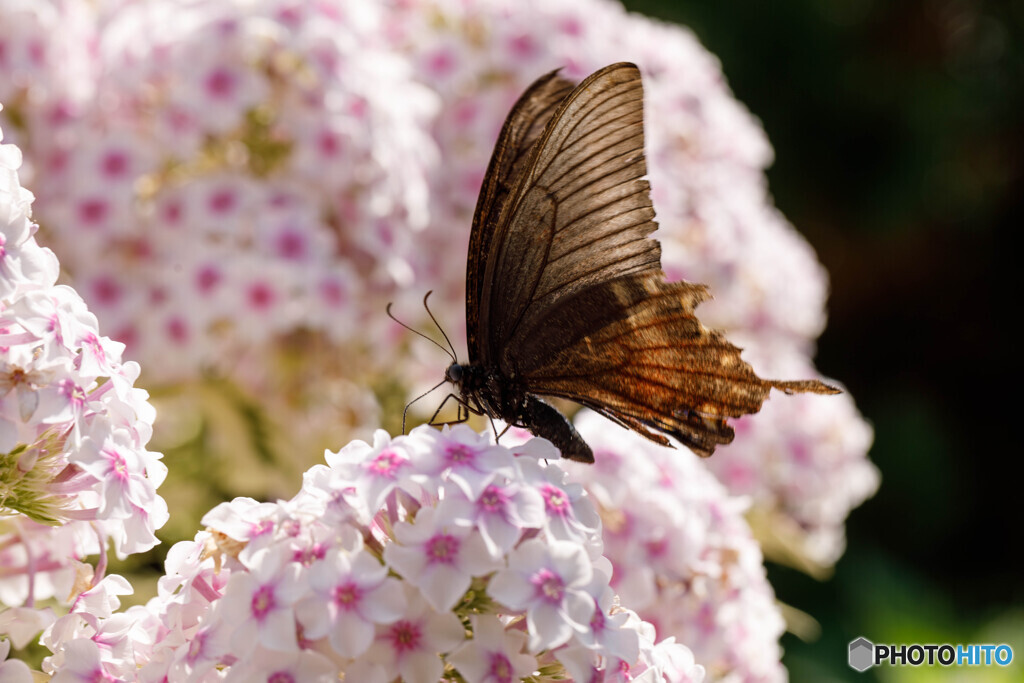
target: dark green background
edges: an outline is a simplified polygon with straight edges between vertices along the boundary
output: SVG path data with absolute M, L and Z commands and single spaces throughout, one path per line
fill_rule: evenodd
M 848 520 L 849 547 L 832 580 L 822 583 L 777 566 L 768 569 L 780 599 L 813 615 L 822 624 L 821 638 L 808 644 L 786 635 L 786 661 L 793 681 L 949 680 L 952 670 L 875 669 L 859 675 L 846 666 L 846 643 L 862 635 L 875 642 L 1010 642 L 1016 649 L 1012 671 L 971 671 L 971 680 L 1024 680 L 1024 570 L 1020 562 L 1022 506 L 1021 448 L 1010 432 L 1021 419 L 1017 390 L 1022 374 L 1016 334 L 1010 330 L 1021 309 L 1017 252 L 1008 244 L 1024 218 L 1024 2 L 828 0 L 670 2 L 666 0 L 629 0 L 627 8 L 689 26 L 720 60 L 734 94 L 762 121 L 777 154 L 768 179 L 777 205 L 811 242 L 831 274 L 830 322 L 819 344 L 818 364 L 824 374 L 845 382 L 877 433 L 871 456 L 883 473 L 882 489 Z

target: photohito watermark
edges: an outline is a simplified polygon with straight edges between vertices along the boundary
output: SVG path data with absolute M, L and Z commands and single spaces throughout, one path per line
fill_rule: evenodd
M 925 665 L 957 666 L 1008 666 L 1013 660 L 1013 649 L 1007 644 L 940 644 L 875 644 L 861 636 L 849 644 L 849 666 L 861 673 L 873 666 L 881 664 L 918 666 Z

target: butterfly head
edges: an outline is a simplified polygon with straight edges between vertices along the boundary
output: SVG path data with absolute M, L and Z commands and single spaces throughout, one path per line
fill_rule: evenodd
M 450 382 L 458 386 L 462 383 L 464 375 L 464 370 L 463 366 L 454 361 L 447 369 L 445 373 L 445 379 Z

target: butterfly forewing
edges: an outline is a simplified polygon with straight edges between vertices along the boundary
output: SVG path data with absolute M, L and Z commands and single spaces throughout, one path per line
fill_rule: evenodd
M 513 372 L 502 352 L 509 347 L 517 328 L 559 300 L 598 282 L 632 273 L 661 270 L 659 243 L 647 237 L 655 228 L 643 154 L 642 87 L 639 71 L 632 64 L 617 64 L 604 68 L 581 83 L 557 108 L 503 206 L 494 233 L 494 243 L 487 254 L 481 293 L 480 326 L 489 333 L 482 361 L 499 363 L 505 372 Z
M 517 101 L 507 117 L 494 148 L 474 214 L 466 276 L 467 316 L 467 338 L 471 362 L 479 362 L 481 354 L 480 348 L 479 311 L 486 259 L 479 256 L 488 254 L 501 211 L 512 188 L 515 178 L 521 175 L 532 148 L 543 132 L 558 105 L 574 89 L 575 84 L 559 76 L 555 70 L 537 80 Z

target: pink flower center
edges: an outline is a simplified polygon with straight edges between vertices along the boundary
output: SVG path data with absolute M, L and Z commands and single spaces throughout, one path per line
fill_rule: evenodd
M 420 648 L 422 638 L 422 634 L 419 625 L 404 620 L 398 622 L 391 626 L 387 633 L 387 637 L 391 640 L 393 648 L 400 654 Z
M 252 599 L 251 606 L 252 613 L 258 620 L 263 618 L 275 607 L 274 590 L 272 586 L 261 586 L 254 594 Z
M 275 291 L 266 283 L 262 282 L 258 282 L 250 285 L 248 289 L 248 300 L 252 308 L 258 310 L 264 310 L 269 309 L 276 297 Z
M 97 302 L 104 305 L 116 305 L 122 297 L 122 289 L 119 283 L 114 279 L 108 276 L 100 276 L 93 281 L 92 288 L 94 299 Z
M 341 146 L 340 141 L 337 135 L 330 131 L 321 131 L 317 138 L 317 146 L 323 156 L 328 157 L 332 157 L 337 156 L 340 151 Z
M 552 604 L 557 604 L 562 602 L 564 596 L 565 588 L 564 582 L 560 576 L 546 568 L 542 568 L 535 573 L 531 578 L 531 583 L 534 585 L 537 596 L 541 598 L 545 601 Z
M 602 633 L 605 629 L 606 625 L 606 621 L 604 613 L 598 605 L 596 607 L 590 622 L 591 630 L 596 634 Z
M 644 545 L 646 550 L 651 559 L 664 556 L 668 548 L 668 542 L 664 538 L 647 541 Z
M 368 468 L 374 475 L 390 478 L 394 478 L 396 470 L 403 464 L 405 460 L 393 451 L 384 451 L 375 457 L 369 464 Z
M 565 517 L 568 512 L 569 501 L 564 491 L 552 485 L 548 484 L 542 488 L 541 492 L 545 500 L 546 507 L 551 514 L 561 517 Z
M 460 540 L 452 535 L 442 533 L 435 536 L 428 540 L 426 544 L 427 555 L 432 563 L 453 564 L 458 554 L 460 545 Z
M 318 543 L 306 548 L 296 551 L 293 556 L 293 561 L 307 567 L 312 565 L 315 561 L 323 559 L 326 555 L 326 546 Z
M 103 171 L 107 176 L 114 177 L 123 175 L 126 171 L 128 167 L 128 157 L 124 152 L 118 151 L 111 151 L 102 159 L 101 166 Z
M 237 203 L 237 198 L 234 192 L 230 188 L 217 191 L 210 196 L 208 204 L 211 211 L 216 214 L 224 214 L 234 209 Z
M 177 224 L 181 221 L 183 214 L 183 207 L 180 200 L 170 200 L 160 208 L 160 214 L 163 222 L 172 225 Z
M 222 275 L 219 269 L 212 265 L 207 265 L 202 268 L 197 275 L 197 285 L 199 290 L 204 293 L 210 293 L 222 279 Z
M 261 521 L 250 526 L 250 539 L 272 531 L 274 527 L 274 523 L 270 520 L 261 520 Z
M 72 406 L 76 410 L 80 409 L 84 404 L 86 396 L 83 389 L 77 385 L 71 380 L 67 379 L 63 379 L 58 382 L 58 391 Z
M 186 323 L 180 316 L 175 316 L 167 321 L 166 328 L 167 334 L 170 339 L 175 342 L 181 344 L 187 341 L 189 336 L 189 331 Z
M 284 229 L 278 235 L 276 239 L 276 249 L 281 257 L 290 260 L 298 260 L 305 256 L 306 252 L 306 242 L 303 235 L 293 229 Z
M 98 337 L 91 332 L 90 332 L 83 336 L 82 346 L 90 351 L 94 357 L 101 359 L 105 357 L 102 345 Z
M 338 307 L 345 303 L 346 298 L 344 289 L 338 281 L 322 281 L 319 288 L 320 294 L 324 301 L 333 307 Z
M 500 488 L 494 485 L 488 485 L 485 489 L 480 498 L 478 503 L 485 511 L 490 513 L 499 512 L 505 509 L 508 505 L 509 499 L 505 492 Z
M 537 46 L 532 36 L 527 34 L 513 37 L 509 42 L 509 48 L 513 55 L 518 58 L 528 58 L 535 54 L 537 50 Z
M 102 452 L 107 459 L 110 465 L 111 471 L 115 478 L 122 480 L 128 479 L 129 475 L 127 464 L 123 456 L 116 449 L 104 449 Z
M 295 679 L 289 672 L 278 671 L 280 672 L 275 672 L 268 676 L 267 683 L 295 683 Z
M 442 49 L 429 56 L 426 61 L 427 69 L 434 77 L 441 77 L 445 76 L 451 72 L 455 65 L 455 56 L 450 52 Z
M 513 673 L 511 664 L 507 657 L 502 653 L 494 652 L 491 656 L 490 674 L 492 678 L 500 683 L 510 683 L 513 679 Z
M 208 635 L 208 631 L 199 631 L 194 637 L 190 643 L 186 657 L 187 661 L 191 663 L 195 663 L 203 653 L 205 643 Z
M 475 461 L 476 452 L 463 444 L 451 444 L 446 449 L 446 460 L 450 466 L 455 466 L 471 464 Z
M 335 604 L 346 611 L 350 611 L 356 607 L 362 598 L 362 592 L 360 588 L 356 583 L 350 581 L 334 587 L 332 596 Z
M 215 69 L 207 75 L 204 85 L 208 93 L 214 97 L 226 99 L 232 95 L 236 86 L 236 80 L 232 73 L 224 69 Z
M 87 225 L 95 225 L 105 220 L 108 214 L 108 205 L 106 201 L 102 199 L 86 199 L 79 203 L 78 208 L 78 214 L 81 221 Z

